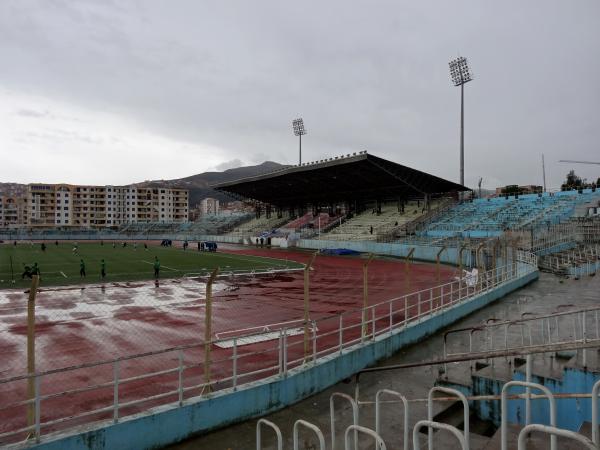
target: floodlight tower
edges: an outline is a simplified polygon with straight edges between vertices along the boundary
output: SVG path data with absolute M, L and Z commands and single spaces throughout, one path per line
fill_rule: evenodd
M 467 59 L 464 57 L 458 57 L 457 59 L 450 61 L 449 65 L 452 81 L 455 86 L 460 86 L 461 90 L 461 115 L 460 138 L 460 184 L 464 186 L 464 84 L 472 80 L 473 76 L 468 66 Z
M 297 118 L 292 121 L 294 135 L 299 137 L 299 164 L 300 166 L 302 161 L 301 150 L 301 145 L 302 135 L 308 134 L 307 133 L 304 127 L 303 120 L 302 118 Z

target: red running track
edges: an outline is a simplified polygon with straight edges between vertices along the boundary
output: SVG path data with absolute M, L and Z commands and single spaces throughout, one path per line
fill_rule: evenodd
M 204 334 L 204 285 L 193 281 L 167 280 L 158 287 L 147 283 L 126 283 L 121 285 L 45 291 L 38 295 L 37 304 L 36 354 L 38 372 L 117 358 L 184 345 L 202 344 Z M 226 280 L 215 286 L 213 310 L 213 335 L 229 331 L 299 319 L 303 318 L 303 276 L 301 272 L 273 276 Z M 339 319 L 334 315 L 362 308 L 362 258 L 324 256 L 318 255 L 310 276 L 310 317 L 318 322 L 316 348 L 318 352 L 334 348 L 339 339 Z M 113 364 L 49 374 L 41 378 L 42 396 L 78 388 L 83 391 L 44 400 L 40 407 L 42 423 L 113 405 Z M 21 291 L 0 292 L 0 351 L 3 356 L 0 377 L 4 379 L 25 374 L 26 298 Z M 405 264 L 399 260 L 374 259 L 369 266 L 369 304 L 375 304 L 406 294 Z M 279 356 L 277 339 L 238 347 L 238 373 L 268 368 L 265 372 L 239 379 L 239 384 L 274 374 Z M 26 426 L 26 406 L 2 408 L 26 399 L 26 380 L 0 384 L 0 434 Z M 178 373 L 171 373 L 121 384 L 118 403 L 122 404 L 177 389 Z M 121 362 L 119 368 L 119 380 L 152 372 L 176 368 L 178 364 L 178 353 L 170 352 Z M 182 351 L 185 366 L 184 387 L 197 386 L 203 382 L 204 349 L 202 345 Z M 410 292 L 422 290 L 438 285 L 435 265 L 415 263 L 410 268 Z M 224 250 L 231 253 L 264 256 L 307 262 L 311 254 L 305 252 L 232 247 Z M 230 377 L 232 373 L 231 350 L 212 345 L 211 379 Z M 97 420 L 113 418 L 110 411 L 43 427 L 42 434 Z M 119 412 L 121 417 L 161 404 L 177 401 L 177 394 L 160 399 L 123 407 Z M 288 338 L 289 351 L 288 360 L 300 364 L 304 354 L 302 334 Z M 389 326 L 389 310 L 387 305 L 377 309 L 376 330 Z M 441 283 L 447 282 L 456 274 L 454 269 L 442 266 L 440 270 Z M 394 305 L 393 320 L 396 324 L 404 319 L 404 304 Z M 345 325 L 361 323 L 360 311 L 345 315 Z M 360 337 L 360 326 L 343 334 L 344 343 Z M 200 394 L 200 388 L 186 391 L 185 399 Z M 214 384 L 213 389 L 232 386 L 230 381 Z M 86 386 L 106 384 L 103 388 L 85 391 Z M 23 437 L 1 439 L 0 445 Z M 414 307 L 409 316 L 417 314 Z

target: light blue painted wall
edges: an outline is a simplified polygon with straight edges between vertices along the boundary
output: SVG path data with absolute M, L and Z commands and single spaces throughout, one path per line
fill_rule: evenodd
M 589 275 L 597 272 L 600 268 L 600 261 L 594 261 L 596 262 L 591 262 L 577 266 L 572 266 L 568 268 L 569 275 L 577 277 L 581 277 L 585 275 Z
M 600 373 L 570 367 L 563 370 L 562 379 L 546 378 L 532 374 L 532 381 L 545 386 L 552 392 L 556 394 L 567 393 L 590 393 L 594 385 L 600 378 Z M 583 421 L 591 421 L 591 399 L 557 399 L 557 423 L 558 427 L 574 431 L 578 431 Z M 473 384 L 470 388 L 461 387 L 463 392 L 467 395 L 500 395 L 505 381 L 476 376 L 472 376 Z M 490 400 L 477 402 L 475 411 L 480 418 L 492 421 L 496 426 L 500 426 L 500 400 Z M 549 414 L 549 403 L 544 400 L 536 400 L 531 402 L 532 419 L 533 423 L 550 425 Z M 508 400 L 508 422 L 524 425 L 525 411 L 525 400 Z M 513 380 L 525 381 L 526 377 L 522 370 L 513 374 Z M 524 393 L 526 389 L 519 387 L 514 387 L 509 391 L 509 395 Z M 533 390 L 533 394 L 540 394 L 538 390 Z
M 299 401 L 336 383 L 373 364 L 379 360 L 390 356 L 404 346 L 414 343 L 538 278 L 540 272 L 535 271 L 527 274 L 518 279 L 500 286 L 495 290 L 483 294 L 470 301 L 439 312 L 428 320 L 411 326 L 403 330 L 395 330 L 393 334 L 378 337 L 375 342 L 359 345 L 347 350 L 340 356 L 336 354 L 321 359 L 313 367 L 291 370 L 286 378 L 275 377 L 245 386 L 236 392 L 226 391 L 218 392 L 210 398 L 195 399 L 181 407 L 174 406 L 157 408 L 147 413 L 125 419 L 122 423 L 97 426 L 79 434 L 68 434 L 55 437 L 39 444 L 36 448 L 46 450 L 89 450 L 112 449 L 128 450 L 141 449 L 155 449 L 184 439 L 195 433 L 204 432 L 280 409 Z
M 413 257 L 418 260 L 435 262 L 437 254 L 442 248 L 441 246 L 421 245 L 413 245 L 394 243 L 381 243 L 370 241 L 339 241 L 306 239 L 298 240 L 297 246 L 302 248 L 319 250 L 326 249 L 347 249 L 367 253 L 372 253 L 380 255 L 387 255 L 401 257 L 407 256 L 411 249 L 414 249 Z M 448 247 L 440 256 L 440 261 L 447 264 L 458 265 L 458 249 L 454 247 Z M 462 254 L 462 261 L 465 266 L 471 266 L 473 262 L 473 254 L 469 251 L 465 250 Z

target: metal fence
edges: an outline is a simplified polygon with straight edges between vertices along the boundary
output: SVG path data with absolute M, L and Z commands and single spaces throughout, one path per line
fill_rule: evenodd
M 437 387 L 430 388 L 426 399 L 407 399 L 402 393 L 386 389 L 382 389 L 377 392 L 374 401 L 353 399 L 345 394 L 333 393 L 330 398 L 330 422 L 331 450 L 342 448 L 338 445 L 342 442 L 344 450 L 357 450 L 358 433 L 371 436 L 377 450 L 385 450 L 391 444 L 383 439 L 381 421 L 381 394 L 394 395 L 398 400 L 385 403 L 401 403 L 403 407 L 402 421 L 394 419 L 389 421 L 393 426 L 401 425 L 404 432 L 401 440 L 403 450 L 424 448 L 424 443 L 429 450 L 433 450 L 440 439 L 435 440 L 433 430 L 445 430 L 452 435 L 453 442 L 458 441 L 453 448 L 469 450 L 471 438 L 468 427 L 471 410 L 470 403 L 489 400 L 489 396 L 466 396 L 457 389 Z M 554 450 L 558 448 L 558 435 L 580 444 L 582 448 L 594 450 L 600 448 L 597 413 L 600 381 L 596 382 L 591 393 L 571 394 L 568 398 L 592 398 L 592 439 L 578 433 L 556 427 L 556 417 L 557 399 L 565 397 L 556 396 L 549 389 L 540 384 L 529 382 L 511 381 L 504 384 L 499 400 L 501 400 L 500 449 L 508 450 L 508 417 L 506 413 L 509 401 L 525 399 L 536 400 L 548 400 L 550 407 L 550 426 L 528 422 L 518 432 L 516 450 L 526 450 L 530 433 L 535 431 L 550 436 L 547 448 Z M 458 400 L 463 404 L 464 426 L 463 431 L 455 426 L 433 420 L 433 402 L 446 402 Z M 334 408 L 333 399 L 338 396 L 347 397 L 352 406 L 353 423 L 345 428 L 343 442 L 336 439 L 335 423 L 342 421 Z M 318 440 L 321 449 L 325 448 L 325 435 L 321 429 L 312 423 L 300 419 L 295 422 L 293 439 L 294 449 L 298 449 L 298 429 L 300 425 L 311 430 Z M 283 435 L 279 427 L 274 423 L 260 418 L 256 425 L 256 450 L 262 450 L 261 427 L 267 424 L 274 432 L 277 439 L 277 448 L 281 450 L 283 446 Z M 410 405 L 416 402 L 427 402 L 427 418 L 416 422 L 412 428 L 412 434 L 408 421 L 411 409 Z M 370 424 L 359 425 L 359 407 L 374 403 L 377 411 L 375 427 Z M 516 386 L 542 391 L 542 395 L 533 395 L 528 392 L 508 396 L 509 388 Z M 314 448 L 317 443 L 314 439 L 306 443 Z M 446 395 L 434 397 L 435 392 L 440 392 Z M 429 432 L 421 435 L 421 430 L 426 428 Z M 394 445 L 399 438 L 395 432 Z
M 365 345 L 426 320 L 448 308 L 471 301 L 475 297 L 536 270 L 536 256 L 520 251 L 516 262 L 485 272 L 469 273 L 457 280 L 358 309 L 315 320 L 265 325 L 261 330 L 228 330 L 221 339 L 164 349 L 7 378 L 0 381 L 0 394 L 13 400 L 0 404 L 0 417 L 11 416 L 0 427 L 0 443 L 14 442 L 29 434 L 38 440 L 44 434 L 82 424 L 108 420 L 116 423 L 124 417 L 161 405 L 177 405 L 221 389 L 237 390 L 242 385 L 271 377 L 285 377 L 291 369 L 312 367 L 323 356 L 342 353 L 357 345 Z M 33 388 L 28 395 L 22 387 L 30 381 Z M 203 358 L 209 350 L 211 359 Z

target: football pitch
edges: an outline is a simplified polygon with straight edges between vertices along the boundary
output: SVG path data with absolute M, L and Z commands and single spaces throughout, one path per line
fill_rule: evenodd
M 0 289 L 28 287 L 31 282 L 27 277 L 21 278 L 25 267 L 38 263 L 41 276 L 41 286 L 51 286 L 106 282 L 122 282 L 154 279 L 154 261 L 157 256 L 160 262 L 160 278 L 176 278 L 186 276 L 203 275 L 218 266 L 222 272 L 240 272 L 263 271 L 274 269 L 291 269 L 303 267 L 300 263 L 278 259 L 218 252 L 202 252 L 191 246 L 185 251 L 181 248 L 148 245 L 147 250 L 142 243 L 134 244 L 129 242 L 125 248 L 121 243 L 79 243 L 76 252 L 73 251 L 74 244 L 70 242 L 61 242 L 57 244 L 48 242 L 44 252 L 40 243 L 0 244 Z M 101 277 L 101 260 L 105 261 L 106 275 L 103 281 Z M 86 277 L 80 276 L 80 261 L 84 260 Z

